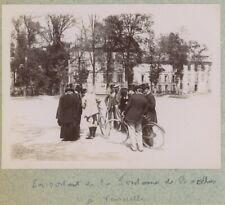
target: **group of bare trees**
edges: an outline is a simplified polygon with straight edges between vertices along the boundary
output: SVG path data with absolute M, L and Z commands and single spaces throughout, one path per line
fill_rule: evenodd
M 97 63 L 103 64 L 107 84 L 111 81 L 110 75 L 113 71 L 113 53 L 116 54 L 117 61 L 122 65 L 125 71 L 125 78 L 129 85 L 133 80 L 133 67 L 143 62 L 151 64 L 150 82 L 157 83 L 158 77 L 161 71 L 160 62 L 164 60 L 168 61 L 176 71 L 178 77 L 182 75 L 183 66 L 187 61 L 189 56 L 201 61 L 202 53 L 208 49 L 194 41 L 186 42 L 177 34 L 171 33 L 167 35 L 163 35 L 158 39 L 156 39 L 152 28 L 153 22 L 151 15 L 141 14 L 129 14 L 111 15 L 101 20 L 97 15 L 89 15 L 86 22 L 76 18 L 71 15 L 64 15 L 48 15 L 44 17 L 23 16 L 13 19 L 13 26 L 11 46 L 11 69 L 13 76 L 14 86 L 27 88 L 32 87 L 34 94 L 46 93 L 47 94 L 55 94 L 59 93 L 60 85 L 67 83 L 68 67 L 68 62 L 76 64 L 78 69 L 78 75 L 74 76 L 79 84 L 86 82 L 88 75 L 87 66 L 92 68 L 93 87 L 95 85 L 96 77 L 96 73 L 98 72 Z M 66 31 L 74 35 L 74 42 L 66 41 Z

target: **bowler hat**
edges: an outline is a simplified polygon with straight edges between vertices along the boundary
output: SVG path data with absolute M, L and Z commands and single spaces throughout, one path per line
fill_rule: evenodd
M 81 91 L 82 93 L 82 86 L 81 85 L 77 85 L 75 88 L 76 91 L 80 93 Z
M 150 89 L 149 84 L 145 83 L 144 85 L 143 83 L 143 89 Z
M 118 88 L 119 86 L 119 84 L 115 84 L 114 87 L 114 88 Z
M 65 92 L 70 92 L 68 91 L 74 92 L 74 89 L 72 88 L 67 88 L 66 87 Z
M 68 91 L 74 92 L 73 85 L 70 83 L 66 85 L 65 92 L 69 92 Z

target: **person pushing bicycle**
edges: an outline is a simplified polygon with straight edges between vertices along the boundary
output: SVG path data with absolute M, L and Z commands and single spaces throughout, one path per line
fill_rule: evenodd
M 156 103 L 155 98 L 151 92 L 150 86 L 148 84 L 144 84 L 143 86 L 142 84 L 144 95 L 145 93 L 146 98 L 148 102 L 148 108 L 145 116 L 143 122 L 143 127 L 146 123 L 147 124 L 152 122 L 157 123 L 157 115 L 155 107 L 156 107 Z M 146 129 L 144 134 L 143 132 L 143 137 L 144 145 L 152 147 L 153 145 L 153 140 L 155 136 L 155 132 L 154 134 L 152 127 L 148 127 L 150 128 L 147 130 Z
M 105 103 L 107 107 L 108 116 L 108 120 L 113 119 L 118 119 L 119 112 L 120 96 L 119 89 L 119 85 L 113 85 L 113 83 L 110 87 L 110 93 L 106 96 L 105 101 Z

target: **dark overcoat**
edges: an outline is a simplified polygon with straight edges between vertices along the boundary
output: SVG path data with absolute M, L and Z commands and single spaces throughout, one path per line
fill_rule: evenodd
M 79 132 L 78 134 L 79 128 L 79 123 L 80 105 L 80 101 L 78 96 L 76 95 L 78 94 L 65 94 L 60 97 L 60 98 L 56 116 L 61 127 L 60 138 L 62 138 L 65 140 L 75 140 L 79 138 Z
M 142 94 L 133 94 L 129 99 L 127 106 L 125 110 L 125 119 L 128 121 L 134 122 L 134 123 L 142 121 L 144 113 L 145 114 L 146 114 L 147 108 L 147 98 Z
M 146 95 L 146 98 L 148 102 L 148 106 L 146 115 L 150 118 L 150 121 L 157 123 L 157 119 L 156 108 L 155 110 L 156 104 L 155 97 L 150 93 Z

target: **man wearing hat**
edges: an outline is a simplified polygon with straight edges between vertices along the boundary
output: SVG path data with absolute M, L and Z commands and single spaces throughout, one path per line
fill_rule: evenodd
M 119 110 L 120 100 L 121 100 L 120 85 L 118 84 L 117 83 L 114 87 L 115 94 L 114 97 L 115 113 L 116 118 L 118 118 Z
M 137 151 L 138 149 L 141 153 L 143 150 L 142 130 L 142 122 L 144 114 L 146 114 L 147 106 L 147 100 L 145 96 L 140 92 L 141 87 L 137 87 L 137 91 L 132 95 L 130 97 L 127 106 L 125 110 L 125 119 L 128 125 L 128 129 L 129 135 L 131 142 L 131 147 L 130 147 L 132 151 Z
M 107 105 L 108 117 L 110 119 L 116 119 L 118 116 L 118 112 L 119 108 L 118 108 L 120 101 L 119 85 L 117 83 L 116 85 L 112 84 L 110 87 L 110 92 L 105 99 L 105 104 Z
M 143 125 L 148 123 L 153 122 L 157 123 L 157 116 L 155 106 L 156 108 L 156 103 L 155 98 L 151 92 L 150 88 L 148 84 L 144 84 L 143 87 L 144 93 L 148 102 L 148 107 L 146 115 L 146 117 L 143 122 Z M 153 141 L 154 133 L 151 127 L 148 131 L 147 129 L 147 133 L 144 133 L 143 136 L 144 144 L 147 146 L 153 146 Z
M 78 139 L 79 137 L 78 129 L 79 121 L 80 104 L 78 96 L 74 93 L 74 90 L 71 85 L 68 85 L 65 90 L 65 94 L 64 94 L 60 97 L 57 111 L 56 118 L 58 119 L 58 123 L 61 128 L 60 134 L 60 138 L 64 141 L 74 141 Z
M 86 119 L 88 123 L 89 133 L 88 137 L 85 139 L 94 139 L 95 137 L 97 126 L 97 115 L 99 112 L 97 104 L 97 100 L 96 95 L 93 89 L 88 92 L 90 93 L 86 93 L 86 94 L 83 99 L 84 116 Z

